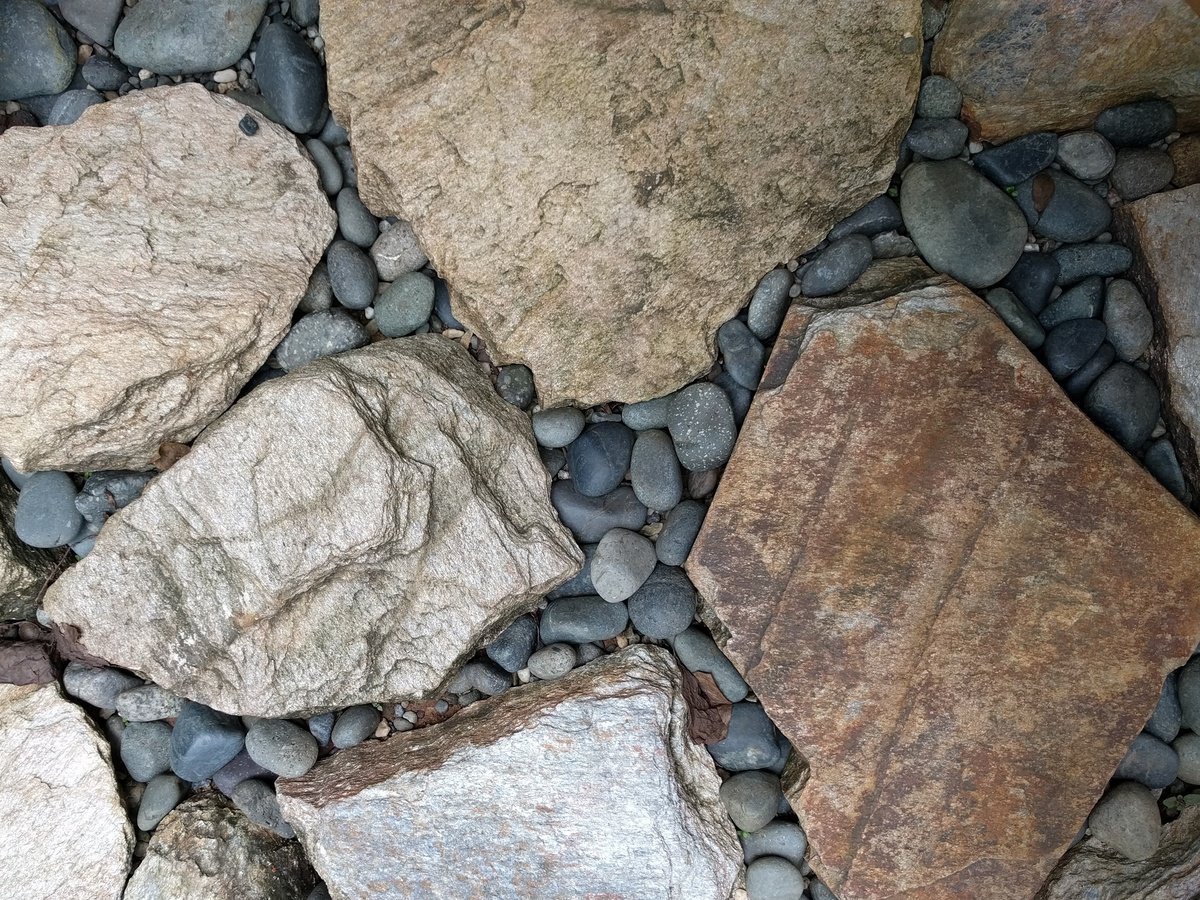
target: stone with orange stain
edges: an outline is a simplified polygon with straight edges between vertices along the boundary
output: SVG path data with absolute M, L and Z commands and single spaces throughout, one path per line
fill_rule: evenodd
M 842 900 L 1029 897 L 1070 844 L 1131 740 L 1153 709 L 1165 674 L 1187 659 L 1200 634 L 1198 522 L 1068 400 L 1041 365 L 980 300 L 945 278 L 853 309 L 792 308 L 735 451 L 687 565 L 714 634 L 796 750 L 784 775 L 785 788 L 810 841 L 810 864 Z

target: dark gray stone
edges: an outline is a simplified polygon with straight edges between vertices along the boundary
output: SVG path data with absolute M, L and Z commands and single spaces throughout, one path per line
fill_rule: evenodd
M 1115 351 L 1109 341 L 1104 341 L 1092 356 L 1078 370 L 1063 381 L 1063 388 L 1070 397 L 1078 402 L 1096 380 L 1116 359 Z
M 735 773 L 720 786 L 720 798 L 729 816 L 740 831 L 753 832 L 765 827 L 775 816 L 779 797 L 782 793 L 779 778 L 768 772 L 753 770 Z
M 691 384 L 677 393 L 668 407 L 668 428 L 681 464 L 689 471 L 706 471 L 725 464 L 731 454 L 736 437 L 736 428 L 733 410 L 727 395 L 719 386 L 706 383 Z
M 63 673 L 63 687 L 68 695 L 77 698 L 98 709 L 116 709 L 117 699 L 123 692 L 143 684 L 141 679 L 131 674 L 112 667 L 92 667 L 74 661 L 68 663 Z
M 14 487 L 20 490 L 28 480 L 31 473 L 24 473 L 17 469 L 7 457 L 0 457 L 0 464 L 6 477 Z
M 945 160 L 959 156 L 966 145 L 969 133 L 966 124 L 954 118 L 927 119 L 919 118 L 914 120 L 905 138 L 905 146 L 914 153 L 931 160 Z
M 1021 255 L 1016 264 L 1003 281 L 1003 286 L 1012 292 L 1032 314 L 1037 315 L 1044 309 L 1055 286 L 1059 271 L 1059 264 L 1052 255 L 1038 252 L 1026 252 Z
M 628 600 L 629 617 L 636 630 L 645 636 L 657 640 L 669 640 L 686 630 L 692 623 L 696 612 L 698 599 L 696 591 L 684 571 L 679 568 L 658 564 L 647 579 Z
M 727 371 L 721 369 L 712 381 L 726 393 L 733 411 L 735 426 L 740 428 L 753 402 L 754 391 L 747 388 L 733 379 Z
M 136 781 L 145 783 L 171 769 L 172 728 L 164 722 L 142 722 L 128 724 L 123 732 L 120 751 L 121 760 L 129 774 Z
M 1159 392 L 1151 379 L 1144 372 L 1124 362 L 1116 362 L 1099 377 L 1085 395 L 1082 406 L 1095 422 L 1108 432 L 1130 451 L 1137 450 L 1148 440 L 1158 420 L 1160 409 Z
M 454 317 L 452 311 L 449 290 L 444 280 L 437 278 L 435 282 L 435 313 L 447 328 L 452 328 L 466 332 L 466 326 Z
M 574 535 L 581 544 L 597 543 L 610 528 L 619 527 L 637 530 L 645 526 L 646 510 L 629 485 L 621 485 L 609 493 L 600 497 L 587 497 L 577 491 L 573 481 L 555 481 L 551 488 L 551 501 L 562 522 Z
M 92 106 L 102 104 L 105 100 L 99 93 L 89 89 L 69 90 L 59 95 L 45 120 L 45 124 L 51 126 L 63 126 L 72 124 L 78 120 L 85 110 Z
M 556 477 L 566 466 L 566 454 L 565 450 L 558 448 L 551 448 L 539 447 L 539 457 L 547 471 L 552 478 Z
M 757 388 L 765 364 L 766 354 L 764 346 L 740 319 L 732 319 L 718 328 L 717 341 L 723 360 L 724 368 L 737 383 L 752 391 Z
M 305 141 L 304 146 L 311 156 L 317 168 L 321 187 L 330 196 L 337 195 L 346 183 L 341 165 L 331 149 L 319 140 L 314 138 Z M 270 117 L 274 119 L 273 110 Z
M 1144 732 L 1136 736 L 1125 756 L 1117 767 L 1114 778 L 1139 782 L 1152 789 L 1161 789 L 1169 786 L 1175 779 L 1178 773 L 1179 761 L 1177 753 L 1169 744 L 1150 734 Z
M 124 7 L 124 0 L 59 0 L 58 7 L 63 19 L 96 42 L 107 47 L 111 47 L 116 26 Z
M 1173 106 L 1165 100 L 1153 99 L 1139 101 L 1108 108 L 1099 114 L 1095 123 L 1095 130 L 1105 137 L 1114 147 L 1135 147 L 1146 146 L 1162 139 L 1175 130 L 1176 114 Z
M 1152 443 L 1147 449 L 1143 459 L 1146 468 L 1181 502 L 1190 503 L 1191 495 L 1173 446 L 1168 438 L 1160 438 Z
M 5 0 L 0 6 L 0 100 L 19 100 L 42 95 L 56 95 L 67 89 L 75 72 L 76 62 L 76 46 L 68 32 L 57 22 L 44 5 L 36 0 Z
M 1154 334 L 1153 318 L 1140 292 L 1132 282 L 1117 278 L 1110 283 L 1104 293 L 1103 319 L 1109 331 L 1109 337 L 1119 357 L 1126 361 L 1132 361 L 1142 356 L 1149 347 Z
M 852 234 L 861 234 L 869 237 L 885 232 L 897 230 L 903 226 L 903 220 L 899 208 L 893 199 L 885 194 L 870 201 L 865 205 L 839 222 L 830 230 L 828 237 L 830 241 L 835 241 Z
M 121 717 L 131 722 L 141 722 L 167 719 L 176 717 L 182 709 L 182 698 L 153 683 L 135 685 L 120 692 L 115 699 L 115 708 Z
M 368 340 L 365 330 L 359 322 L 341 310 L 324 310 L 307 314 L 297 321 L 275 350 L 275 355 L 281 367 L 290 371 L 316 359 L 364 346 Z
M 1106 277 L 1116 276 L 1128 270 L 1132 264 L 1132 252 L 1125 246 L 1113 243 L 1086 243 L 1061 247 L 1053 252 L 1053 256 L 1060 266 L 1056 284 L 1063 286 L 1073 284 L 1090 276 L 1096 275 Z
M 537 411 L 532 414 L 532 426 L 535 437 L 540 446 L 550 448 L 562 448 L 567 446 L 581 434 L 585 424 L 584 414 L 575 407 L 566 406 Z
M 332 744 L 339 749 L 343 749 L 355 746 L 370 738 L 374 733 L 382 718 L 381 712 L 369 704 L 362 704 L 345 709 L 338 715 L 331 737 Z
M 537 644 L 538 627 L 536 622 L 528 616 L 522 616 L 514 621 L 494 640 L 485 649 L 486 655 L 506 672 L 513 673 L 525 667 Z
M 310 717 L 307 721 L 308 730 L 322 747 L 330 743 L 333 729 L 336 719 L 336 714 L 332 712 L 325 712 Z
M 718 766 L 731 772 L 768 768 L 774 764 L 780 755 L 775 727 L 759 704 L 746 701 L 733 703 L 729 729 L 725 738 L 708 746 L 709 752 Z
M 332 305 L 333 297 L 332 286 L 330 282 L 327 268 L 324 262 L 320 262 L 314 269 L 310 277 L 309 282 L 297 308 L 299 312 L 306 313 L 329 309 Z
M 771 856 L 783 858 L 797 866 L 802 865 L 807 847 L 807 839 L 803 830 L 798 824 L 780 819 L 776 819 L 760 829 L 748 834 L 741 835 L 745 862 L 749 863 L 760 857 Z
M 326 253 L 326 263 L 334 295 L 343 306 L 355 310 L 365 309 L 373 303 L 378 282 L 378 276 L 372 259 L 362 249 L 346 240 L 335 240 Z
M 448 683 L 447 689 L 451 694 L 462 695 L 474 691 L 483 696 L 495 696 L 507 690 L 513 684 L 509 673 L 489 661 L 472 660 L 465 665 Z
M 1098 276 L 1092 276 L 1068 289 L 1042 311 L 1038 318 L 1044 328 L 1051 329 L 1071 319 L 1098 317 L 1103 304 L 1104 286 L 1103 279 Z
M 613 491 L 621 482 L 630 465 L 635 438 L 635 433 L 621 422 L 601 422 L 587 428 L 567 449 L 568 464 L 572 481 L 578 492 L 587 497 L 600 497 Z
M 579 546 L 584 555 L 584 561 L 580 570 L 569 580 L 553 590 L 547 595 L 548 599 L 556 599 L 561 597 L 591 595 L 596 593 L 591 577 L 591 567 L 598 544 L 594 543 L 584 543 Z
M 1182 726 L 1200 735 L 1200 656 L 1194 656 L 1188 663 L 1177 672 L 1177 691 L 1181 712 Z
M 435 287 L 432 279 L 420 272 L 410 272 L 402 275 L 386 287 L 374 303 L 375 314 L 374 319 L 381 334 L 393 338 L 406 336 L 414 332 L 428 321 L 433 311 L 435 292 Z
M 666 428 L 669 406 L 675 395 L 671 394 L 666 396 L 624 405 L 622 409 L 622 421 L 630 428 L 636 430 L 643 430 L 655 428 Z
M 269 24 L 263 31 L 256 48 L 254 75 L 262 94 L 277 112 L 286 127 L 299 134 L 306 134 L 314 129 L 323 110 L 326 98 L 325 74 L 319 60 L 302 37 L 284 22 Z
M 1111 209 L 1106 201 L 1086 184 L 1060 171 L 1051 169 L 1018 185 L 1015 196 L 1018 205 L 1037 234 L 1054 240 L 1073 243 L 1091 240 L 1107 230 L 1111 222 Z M 1049 199 L 1039 211 L 1035 197 L 1035 184 L 1048 177 L 1053 186 Z
M 1169 186 L 1175 173 L 1174 163 L 1168 153 L 1158 149 L 1129 148 L 1118 151 L 1116 163 L 1109 176 L 1109 182 L 1123 201 L 1132 201 L 1164 189 Z
M 521 409 L 528 409 L 533 403 L 536 397 L 534 376 L 529 368 L 520 364 L 514 364 L 501 367 L 498 371 L 496 383 L 497 391 L 504 401 Z
M 43 471 L 30 474 L 26 479 L 18 498 L 13 527 L 18 538 L 32 547 L 47 548 L 62 546 L 72 541 L 83 527 L 83 519 L 75 506 L 76 487 L 70 476 L 63 472 Z
M 297 24 L 306 27 L 315 24 L 319 15 L 319 0 L 291 0 L 290 15 Z
M 283 818 L 274 787 L 265 781 L 251 778 L 243 781 L 234 788 L 230 798 L 242 813 L 253 822 L 269 829 L 282 837 L 290 839 L 295 836 L 293 829 Z
M 130 72 L 114 59 L 97 56 L 92 56 L 84 64 L 81 69 L 82 76 L 87 84 L 99 91 L 115 91 L 130 78 Z
M 1106 332 L 1104 324 L 1094 319 L 1072 319 L 1054 327 L 1047 332 L 1042 350 L 1047 367 L 1055 378 L 1061 381 L 1076 371 L 1095 354 L 1104 340 Z
M 798 868 L 786 860 L 771 856 L 763 856 L 748 865 L 746 871 L 746 886 L 747 900 L 800 900 L 804 896 L 805 880 Z
M 136 817 L 137 828 L 142 831 L 152 831 L 168 813 L 176 807 L 186 793 L 187 786 L 173 774 L 165 773 L 154 777 L 147 783 L 138 806 Z
M 653 429 L 638 433 L 633 448 L 630 464 L 631 484 L 638 499 L 649 509 L 659 511 L 668 511 L 679 503 L 683 495 L 683 478 L 679 462 L 670 437 L 665 431 Z
M 158 471 L 100 471 L 89 476 L 74 500 L 75 507 L 85 520 L 92 522 L 101 522 L 118 509 L 125 507 L 140 495 L 145 486 L 156 475 Z
M 692 626 L 675 636 L 671 641 L 672 647 L 682 664 L 691 672 L 705 672 L 711 674 L 722 693 L 730 702 L 737 703 L 745 699 L 749 690 L 748 685 L 734 666 L 716 645 L 710 636 L 698 627 Z
M 973 158 L 974 165 L 995 183 L 1003 187 L 1018 185 L 1050 166 L 1055 160 L 1058 150 L 1058 136 L 1049 132 L 1040 132 L 1023 136 L 1003 144 L 984 150 Z
M 115 51 L 125 64 L 136 69 L 145 68 L 159 75 L 176 75 L 209 73 L 232 66 L 246 53 L 267 5 L 267 0 L 142 0 L 127 12 L 115 32 Z
M 186 701 L 171 734 L 170 751 L 170 768 L 183 780 L 195 783 L 209 779 L 240 752 L 244 745 L 244 731 L 240 719 L 191 701 Z
M 1103 178 L 1111 171 L 1116 159 L 1115 151 L 1109 142 L 1101 135 L 1093 131 L 1081 131 L 1062 136 L 1059 140 L 1058 161 L 1067 172 L 1077 178 L 1087 181 L 1095 181 Z
M 961 109 L 962 93 L 954 82 L 947 78 L 937 75 L 930 75 L 922 81 L 917 101 L 916 114 L 919 118 L 928 119 L 957 118 Z
M 254 761 L 244 749 L 212 776 L 213 785 L 226 796 L 232 798 L 232 794 L 237 785 L 248 779 L 255 778 L 271 779 L 275 774 Z
M 362 248 L 370 248 L 378 236 L 378 222 L 361 201 L 356 188 L 344 187 L 337 193 L 336 204 L 339 230 L 345 239 Z M 432 310 L 432 284 L 430 290 L 430 310 Z
M 532 675 L 541 680 L 555 680 L 564 676 L 575 667 L 577 660 L 577 653 L 575 648 L 569 644 L 563 643 L 552 643 L 534 653 L 528 661 L 528 667 Z
M 255 763 L 278 775 L 285 777 L 297 777 L 309 771 L 316 762 L 319 750 L 318 742 L 307 729 L 283 719 L 258 719 L 248 728 L 245 738 L 245 749 Z
M 1038 320 L 1010 290 L 999 287 L 988 290 L 985 296 L 986 301 L 1005 323 L 1028 348 L 1035 350 L 1042 346 L 1045 339 L 1045 332 Z
M 785 268 L 776 268 L 767 274 L 758 284 L 751 298 L 747 312 L 747 326 L 756 337 L 765 340 L 771 338 L 778 332 L 788 308 L 790 301 L 789 291 L 793 282 L 792 274 Z M 662 425 L 649 427 L 665 427 L 665 420 Z M 630 422 L 626 419 L 626 424 L 635 427 Z
M 852 234 L 833 242 L 804 268 L 800 281 L 802 295 L 809 297 L 823 297 L 838 293 L 848 287 L 866 270 L 873 258 L 873 252 L 870 239 L 861 234 Z M 757 387 L 757 381 L 753 384 L 743 384 L 752 389 Z
M 691 499 L 682 501 L 668 513 L 656 541 L 656 551 L 659 562 L 669 566 L 682 566 L 685 561 L 698 534 L 708 508 L 701 502 Z
M 326 117 L 317 136 L 321 141 L 331 148 L 348 144 L 349 138 L 348 132 L 338 123 L 332 114 Z
M 540 636 L 544 645 L 559 642 L 581 643 L 599 641 L 613 638 L 622 633 L 630 620 L 625 602 L 609 603 L 599 596 L 579 596 L 550 601 L 542 615 L 540 625 Z
M 1177 690 L 1177 672 L 1172 672 L 1166 678 L 1156 706 L 1145 726 L 1145 731 L 1164 742 L 1171 742 L 1178 736 L 1182 726 L 1180 705 Z
M 356 166 L 350 146 L 346 145 L 333 147 L 334 156 L 338 163 L 342 171 L 343 179 L 345 184 L 353 187 L 357 187 Z

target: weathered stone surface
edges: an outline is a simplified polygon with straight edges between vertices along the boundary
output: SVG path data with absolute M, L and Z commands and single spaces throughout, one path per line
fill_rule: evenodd
M 1148 97 L 1161 97 L 1175 104 L 1183 131 L 1200 124 L 1200 19 L 1187 3 L 1176 0 L 1142 0 L 1136 4 L 1113 0 L 1044 0 L 1033 5 L 1026 0 L 955 0 L 935 44 L 932 70 L 951 79 L 963 92 L 963 116 L 981 138 L 997 143 L 1036 130 L 1066 131 L 1091 125 L 1096 115 L 1107 107 Z
M 32 619 L 36 611 L 38 593 L 53 571 L 56 558 L 51 552 L 30 547 L 17 538 L 15 531 L 15 515 L 18 493 L 4 476 L 0 474 L 0 619 Z
M 729 898 L 740 878 L 741 852 L 731 824 L 718 798 L 719 780 L 708 754 L 688 738 L 680 669 L 665 651 L 640 645 L 595 662 L 557 681 L 533 684 L 468 708 L 447 722 L 344 751 L 298 779 L 280 781 L 281 807 L 334 896 L 344 898 L 492 897 L 516 900 L 532 897 L 630 897 Z
M 1184 187 L 1200 183 L 1200 134 L 1190 134 L 1182 137 L 1174 142 L 1169 146 L 1168 151 L 1175 168 L 1173 184 L 1178 187 Z
M 811 842 L 813 867 L 840 898 L 1008 898 L 1032 894 L 1071 841 L 1157 699 L 1164 676 L 1186 659 L 1200 635 L 1199 576 L 1193 563 L 1200 548 L 1200 525 L 1135 462 L 1091 424 L 1001 321 L 972 293 L 946 280 L 872 304 L 835 312 L 793 307 L 687 567 L 720 643 L 796 750 L 784 786 Z
M 1152 371 L 1162 393 L 1164 418 L 1173 437 L 1179 461 L 1196 495 L 1200 490 L 1200 184 L 1154 195 L 1117 207 L 1116 226 L 1121 241 L 1134 250 L 1133 276 L 1145 296 L 1155 320 L 1155 333 L 1148 354 Z
M 920 4 L 914 0 L 815 0 L 797 28 L 794 3 L 774 0 L 731 6 L 711 0 L 687 4 L 565 4 L 552 0 L 528 0 L 520 5 L 494 0 L 470 8 L 452 0 L 402 0 L 383 23 L 365 0 L 325 0 L 320 11 L 329 64 L 330 102 L 338 121 L 351 124 L 361 197 L 376 214 L 397 214 L 410 221 L 434 265 L 451 286 L 455 315 L 480 333 L 499 362 L 523 361 L 534 371 L 542 404 L 646 400 L 677 388 L 710 368 L 717 327 L 734 315 L 765 271 L 819 241 L 831 225 L 884 191 L 914 106 L 920 71 Z
M 1200 897 L 1200 808 L 1190 807 L 1184 810 L 1180 818 L 1164 827 L 1158 850 L 1151 858 L 1140 861 L 1129 861 L 1094 838 L 1088 839 L 1068 852 L 1037 896 L 1037 900 L 1171 900 Z
M 55 622 L 76 624 L 89 651 L 148 676 L 159 685 L 227 712 L 272 717 L 423 694 L 437 688 L 462 660 L 579 568 L 582 555 L 549 506 L 547 476 L 533 444 L 528 417 L 502 402 L 464 349 L 438 335 L 388 341 L 317 362 L 259 386 L 200 436 L 189 454 L 148 485 L 140 500 L 110 517 L 92 552 L 53 585 L 44 602 Z
M 206 792 L 186 800 L 163 820 L 151 837 L 146 856 L 130 880 L 122 900 L 293 900 L 304 897 L 317 880 L 299 845 L 253 823 L 216 792 Z
M 117 792 L 108 745 L 78 707 L 64 699 L 56 685 L 20 686 L 0 685 L 0 833 L 0 862 L 5 896 L 25 900 L 60 900 L 67 897 L 83 900 L 115 900 L 122 895 L 133 848 L 133 830 Z
M 285 332 L 311 272 L 333 232 L 336 220 L 317 184 L 315 169 L 288 132 L 239 104 L 192 84 L 137 92 L 90 109 L 72 128 L 11 128 L 0 137 L 0 379 L 0 451 L 23 469 L 147 469 L 162 441 L 188 441 L 231 403 Z M 258 133 L 247 137 L 237 124 L 248 113 L 258 119 Z

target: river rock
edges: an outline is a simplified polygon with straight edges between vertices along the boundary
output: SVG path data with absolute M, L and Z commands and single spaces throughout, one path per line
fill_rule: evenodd
M 548 480 L 529 433 L 528 417 L 499 400 L 469 355 L 454 342 L 429 335 L 381 343 L 308 366 L 257 387 L 200 437 L 187 455 L 150 484 L 137 502 L 113 514 L 91 554 L 53 584 L 45 605 L 55 621 L 79 626 L 89 651 L 149 676 L 160 685 L 229 712 L 275 718 L 384 698 L 399 699 L 433 692 L 474 650 L 579 568 L 581 553 L 554 515 L 547 497 Z M 127 603 L 130 595 L 140 598 L 135 616 Z
M 167 816 L 152 834 L 146 855 L 125 889 L 124 900 L 247 900 L 292 900 L 305 896 L 317 880 L 299 845 L 251 822 L 218 793 L 207 792 L 188 799 Z
M 0 843 L 0 869 L 4 874 L 4 896 L 34 900 L 76 900 L 110 900 L 120 897 L 129 868 L 135 837 L 114 781 L 109 743 L 99 734 L 81 708 L 65 700 L 56 685 L 22 686 L 0 684 L 0 819 L 5 837 Z
M 124 16 L 115 33 L 114 44 L 117 54 L 125 64 L 135 69 L 144 68 L 160 75 L 177 75 L 213 72 L 235 64 L 247 50 L 267 6 L 267 0 L 142 0 Z
M 955 0 L 936 41 L 931 69 L 953 80 L 963 93 L 963 116 L 980 138 L 997 143 L 1035 130 L 1067 131 L 1091 125 L 1099 112 L 1114 105 L 1151 96 L 1172 100 L 1187 131 L 1200 124 L 1200 81 L 1197 77 L 1200 20 L 1188 4 L 1170 0 L 1148 0 L 1133 4 L 1115 0 L 1045 0 L 1031 6 L 1026 0 Z
M 318 188 L 314 169 L 287 131 L 196 84 L 135 92 L 89 111 L 85 126 L 10 129 L 0 143 L 0 259 L 0 345 L 0 451 L 23 469 L 148 469 L 163 441 L 187 442 L 227 408 L 286 331 L 313 268 L 333 232 L 336 219 Z M 239 131 L 238 122 L 249 113 L 260 125 L 254 137 Z M 49 308 L 69 310 L 69 314 L 46 315 Z
M 498 363 L 523 362 L 535 372 L 543 405 L 644 400 L 680 387 L 710 368 L 715 330 L 735 314 L 763 273 L 821 239 L 830 226 L 886 189 L 919 90 L 921 11 L 919 0 L 863 0 L 852 7 L 828 1 L 800 27 L 788 0 L 759 0 L 749 14 L 740 7 L 531 3 L 468 10 L 453 0 L 400 0 L 382 20 L 369 0 L 333 0 L 322 5 L 320 22 L 329 60 L 330 105 L 339 122 L 350 123 L 363 200 L 377 215 L 398 214 L 409 220 L 435 268 L 452 285 L 455 314 L 481 336 Z
M 0 619 L 33 619 L 37 608 L 37 598 L 41 588 L 49 579 L 55 567 L 55 555 L 50 551 L 30 547 L 17 537 L 15 523 L 18 492 L 5 477 L 0 477 Z
M 1154 336 L 1147 354 L 1155 379 L 1162 391 L 1163 413 L 1181 464 L 1195 494 L 1200 488 L 1200 355 L 1196 351 L 1196 335 L 1200 334 L 1200 298 L 1196 292 L 1200 276 L 1200 184 L 1154 195 L 1120 206 L 1116 219 L 1118 234 L 1135 252 L 1133 279 L 1140 287 L 1154 319 Z
M 500 898 L 557 897 L 678 897 L 690 900 L 728 900 L 740 875 L 741 850 L 718 796 L 720 781 L 706 752 L 689 738 L 680 669 L 664 650 L 638 646 L 599 660 L 558 680 L 538 682 L 466 710 L 445 722 L 342 752 L 302 777 L 280 783 L 280 804 L 332 895 L 343 898 L 413 898 L 430 896 L 471 897 L 488 884 L 488 895 Z
M 58 94 L 68 87 L 75 72 L 76 52 L 74 41 L 43 4 L 34 0 L 7 0 L 0 9 L 0 47 L 5 48 L 0 58 L 0 100 L 19 99 Z
M 946 280 L 849 310 L 792 309 L 774 348 L 760 392 L 686 567 L 702 598 L 701 614 L 796 752 L 783 776 L 785 790 L 811 843 L 813 869 L 838 896 L 947 898 L 1032 895 L 1066 849 L 1158 698 L 1165 674 L 1186 660 L 1200 635 L 1200 574 L 1192 563 L 1200 549 L 1200 523 L 1117 445 L 1103 438 L 1005 325 L 974 294 Z M 1070 735 L 1070 751 L 1045 738 L 1047 734 Z

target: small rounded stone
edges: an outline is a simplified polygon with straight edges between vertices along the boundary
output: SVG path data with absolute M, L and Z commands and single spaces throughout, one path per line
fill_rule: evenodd
M 534 375 L 529 368 L 520 364 L 514 364 L 501 367 L 498 371 L 496 383 L 497 391 L 504 401 L 521 409 L 528 409 L 533 403 L 536 396 Z
M 793 282 L 792 274 L 785 268 L 775 268 L 764 277 L 757 286 L 751 298 L 747 313 L 747 326 L 754 335 L 763 340 L 773 337 L 778 331 L 782 323 L 790 302 L 789 291 Z M 665 427 L 664 423 L 650 427 Z
M 419 272 L 412 272 L 400 276 L 385 289 L 375 302 L 375 322 L 381 334 L 394 338 L 411 334 L 428 321 L 433 310 L 435 294 L 435 283 L 427 276 Z
M 373 262 L 359 247 L 346 240 L 333 241 L 327 252 L 326 261 L 334 295 L 345 308 L 358 310 L 367 308 L 374 300 L 378 278 Z
M 173 774 L 165 773 L 156 776 L 148 782 L 138 805 L 136 817 L 137 828 L 142 831 L 152 831 L 168 813 L 176 807 L 186 792 L 187 786 Z
M 638 433 L 631 456 L 630 465 L 630 480 L 637 498 L 650 509 L 658 511 L 669 510 L 679 503 L 683 494 L 683 478 L 680 464 L 671 439 L 667 432 L 656 429 L 649 429 Z
M 764 856 L 749 864 L 746 870 L 746 891 L 748 900 L 800 900 L 804 896 L 805 880 L 799 869 L 786 860 L 772 856 Z
M 332 744 L 339 749 L 344 749 L 358 745 L 373 735 L 382 717 L 380 712 L 372 706 L 364 704 L 350 707 L 339 714 L 331 736 Z
M 1178 757 L 1178 779 L 1192 785 L 1200 785 L 1200 736 L 1189 731 L 1181 734 L 1176 738 L 1172 745 Z
M 316 762 L 319 751 L 319 746 L 314 736 L 306 729 L 282 719 L 259 719 L 248 729 L 245 740 L 245 749 L 255 763 L 283 777 L 297 777 L 309 771 Z
M 1142 860 L 1151 857 L 1158 846 L 1161 834 L 1161 821 L 1157 802 L 1149 788 L 1134 782 L 1125 781 L 1116 783 L 1102 798 L 1088 818 L 1088 828 L 1097 839 L 1131 860 Z
M 290 825 L 284 820 L 274 787 L 266 782 L 253 778 L 242 781 L 233 789 L 231 798 L 236 806 L 252 821 L 269 829 L 284 838 L 294 838 L 294 832 Z
M 781 790 L 779 778 L 771 773 L 760 771 L 745 771 L 733 775 L 722 784 L 719 793 L 730 817 L 739 830 L 753 832 L 765 827 L 775 816 Z
M 370 254 L 376 266 L 380 278 L 386 281 L 394 281 L 402 275 L 422 268 L 428 261 L 418 242 L 414 231 L 408 221 L 400 220 L 392 223 L 386 230 L 382 230 L 371 247 Z
M 727 395 L 719 386 L 709 383 L 696 383 L 688 386 L 675 395 L 668 408 L 667 424 L 679 460 L 684 468 L 694 472 L 710 470 L 722 465 L 729 459 L 737 435 L 733 410 Z
M 803 830 L 798 824 L 784 820 L 777 819 L 758 830 L 742 836 L 745 863 L 749 863 L 762 856 L 775 856 L 783 858 L 798 866 L 802 864 L 807 847 L 807 839 Z
M 589 497 L 599 497 L 611 492 L 619 485 L 630 465 L 635 436 L 629 428 L 618 422 L 602 422 L 588 427 L 569 447 L 567 453 L 572 482 L 580 493 Z
M 954 82 L 947 78 L 937 75 L 930 75 L 922 81 L 917 102 L 916 115 L 924 119 L 954 118 L 958 116 L 962 103 L 962 93 Z
M 869 266 L 873 258 L 873 250 L 869 237 L 859 234 L 852 234 L 831 243 L 804 270 L 800 280 L 801 293 L 807 297 L 823 297 L 838 293 L 854 282 Z M 754 384 L 744 385 L 751 388 L 757 387 L 757 379 Z
M 532 414 L 532 426 L 535 438 L 540 446 L 548 448 L 565 448 L 580 435 L 585 425 L 585 419 L 583 413 L 575 407 L 566 406 L 537 411 Z
M 62 471 L 40 471 L 28 475 L 18 497 L 13 526 L 17 537 L 24 543 L 37 548 L 51 548 L 64 545 L 72 541 L 82 528 L 83 520 L 75 505 L 77 490 L 70 476 Z
M 1149 439 L 1158 420 L 1161 403 L 1157 387 L 1147 374 L 1127 363 L 1116 362 L 1097 378 L 1084 396 L 1082 407 L 1094 421 L 1107 431 L 1129 450 L 1137 450 Z
M 1150 734 L 1143 732 L 1135 737 L 1125 755 L 1117 767 L 1114 778 L 1139 782 L 1152 789 L 1161 789 L 1169 786 L 1177 776 L 1179 765 L 1178 755 L 1169 744 Z
M 695 589 L 682 569 L 660 565 L 655 566 L 650 575 L 628 600 L 629 617 L 636 629 L 645 636 L 657 640 L 669 640 L 682 632 L 691 625 L 696 613 L 698 599 Z
M 557 642 L 546 646 L 532 654 L 528 661 L 528 669 L 533 676 L 541 680 L 555 680 L 564 676 L 574 668 L 577 660 L 577 654 L 575 648 L 568 643 Z
M 1103 320 L 1108 329 L 1108 339 L 1113 345 L 1118 357 L 1126 361 L 1136 360 L 1146 352 L 1154 335 L 1154 324 L 1152 316 L 1139 290 L 1130 281 L 1115 278 L 1106 288 L 1103 312 Z
M 147 783 L 156 776 L 169 771 L 171 767 L 170 755 L 172 728 L 164 722 L 129 723 L 122 734 L 120 754 L 121 760 L 129 774 L 136 781 Z
M 276 359 L 285 370 L 291 371 L 316 359 L 354 349 L 367 343 L 368 338 L 362 325 L 343 310 L 328 309 L 307 314 L 297 321 L 275 350 Z
M 615 527 L 600 540 L 591 564 L 591 578 L 596 593 L 611 603 L 624 601 L 634 594 L 650 576 L 656 565 L 656 556 L 653 543 L 647 538 L 637 532 Z
M 655 544 L 659 563 L 670 566 L 683 566 L 700 529 L 708 508 L 701 502 L 691 499 L 682 501 L 668 513 Z
M 337 193 L 336 206 L 339 229 L 345 239 L 362 248 L 370 248 L 378 235 L 378 224 L 376 219 L 362 203 L 356 188 L 344 187 Z

